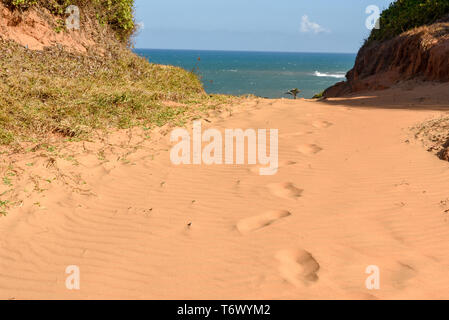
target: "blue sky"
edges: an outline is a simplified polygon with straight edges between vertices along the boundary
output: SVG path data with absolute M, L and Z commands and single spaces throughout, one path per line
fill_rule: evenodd
M 356 52 L 369 33 L 364 23 L 369 15 L 365 11 L 369 5 L 376 5 L 382 10 L 394 1 L 387 0 L 239 0 L 136 0 L 136 21 L 142 26 L 135 39 L 135 48 L 172 49 L 239 50 L 250 51 L 335 52 Z

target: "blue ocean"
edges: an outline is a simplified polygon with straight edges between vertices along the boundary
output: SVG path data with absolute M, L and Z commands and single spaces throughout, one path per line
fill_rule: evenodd
M 178 66 L 190 71 L 196 72 L 200 77 L 207 92 L 236 95 L 252 94 L 262 97 L 273 98 L 288 97 L 285 92 L 294 88 L 298 88 L 303 91 L 301 97 L 309 98 L 338 82 L 345 80 L 345 73 L 353 67 L 356 54 L 318 53 L 294 53 L 215 51 L 186 50 L 134 49 L 136 53 L 146 58 L 152 63 Z

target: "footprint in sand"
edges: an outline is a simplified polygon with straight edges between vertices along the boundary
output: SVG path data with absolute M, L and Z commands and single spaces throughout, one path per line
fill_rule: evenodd
M 299 152 L 306 155 L 311 155 L 316 154 L 322 151 L 323 149 L 320 147 L 314 144 L 306 144 L 298 146 L 298 150 Z
M 275 183 L 277 184 L 272 184 L 268 185 L 268 189 L 270 190 L 272 194 L 278 197 L 286 199 L 292 199 L 296 200 L 298 198 L 302 196 L 303 190 L 296 187 L 294 184 L 290 183 Z
M 270 169 L 269 167 L 261 165 L 252 166 L 249 170 L 253 173 L 258 174 L 258 175 L 261 174 L 261 169 L 265 169 L 266 171 L 264 172 L 268 175 L 273 175 L 275 174 L 283 167 L 289 166 L 297 164 L 296 162 L 292 161 L 282 161 L 278 164 L 277 168 L 274 168 Z
M 282 277 L 287 281 L 296 286 L 306 285 L 319 280 L 318 273 L 320 266 L 318 262 L 314 258 L 312 254 L 302 249 L 297 249 L 295 250 L 284 250 L 277 253 L 276 257 L 280 264 L 279 270 Z
M 323 128 L 327 128 L 333 125 L 333 124 L 327 121 L 316 121 L 311 124 L 316 128 L 323 129 Z
M 418 272 L 417 271 L 414 267 L 408 264 L 398 261 L 399 267 L 398 269 L 394 271 L 391 278 L 391 282 L 393 286 L 394 287 L 398 289 L 403 289 L 407 287 L 407 282 L 412 279 L 416 276 Z
M 273 211 L 267 212 L 261 215 L 248 218 L 239 221 L 236 226 L 238 230 L 241 234 L 246 234 L 271 225 L 277 221 L 284 218 L 291 216 L 291 212 L 280 210 L 278 211 Z

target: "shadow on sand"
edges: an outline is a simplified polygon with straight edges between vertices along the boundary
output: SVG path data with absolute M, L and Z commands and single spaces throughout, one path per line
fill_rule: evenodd
M 395 88 L 379 91 L 373 91 L 366 93 L 359 93 L 343 97 L 335 98 L 331 98 L 320 100 L 321 103 L 338 106 L 353 107 L 378 108 L 389 109 L 399 109 L 422 110 L 449 111 L 449 83 L 426 83 L 412 87 L 408 86 L 399 86 Z

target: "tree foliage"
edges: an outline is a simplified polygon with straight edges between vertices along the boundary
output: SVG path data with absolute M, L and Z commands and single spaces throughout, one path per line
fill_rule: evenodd
M 380 18 L 380 29 L 374 29 L 369 37 L 368 41 L 378 40 L 381 41 L 390 39 L 404 32 L 417 27 L 428 24 L 431 24 L 445 17 L 449 16 L 449 0 L 397 0 L 390 5 L 389 8 L 383 11 Z

